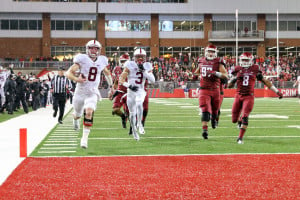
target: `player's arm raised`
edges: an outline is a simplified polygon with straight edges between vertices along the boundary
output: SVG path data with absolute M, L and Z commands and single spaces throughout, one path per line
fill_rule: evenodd
M 66 77 L 70 80 L 72 80 L 76 82 L 82 83 L 86 81 L 86 78 L 81 75 L 83 74 L 80 74 L 77 78 L 76 74 L 80 69 L 80 65 L 76 63 L 75 63 L 67 70 L 66 75 Z

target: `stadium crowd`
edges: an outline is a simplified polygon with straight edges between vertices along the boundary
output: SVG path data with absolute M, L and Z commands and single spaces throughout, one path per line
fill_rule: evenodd
M 0 68 L 0 91 L 2 89 L 0 101 L 0 112 L 3 113 L 5 108 L 9 115 L 19 110 L 21 104 L 26 114 L 30 107 L 34 110 L 36 110 L 47 105 L 52 104 L 52 94 L 50 91 L 51 85 L 49 75 L 47 79 L 42 80 L 32 73 L 26 74 L 19 73 L 17 74 L 13 74 L 13 67 Z M 177 57 L 167 59 L 162 57 L 158 58 L 150 58 L 149 61 L 153 66 L 153 73 L 156 81 L 169 81 L 179 83 L 178 85 L 182 85 L 189 81 L 198 81 L 198 76 L 194 76 L 194 72 L 198 66 L 198 57 L 180 56 L 182 57 L 176 58 Z M 283 83 L 286 81 L 291 81 L 295 82 L 300 73 L 300 57 L 280 57 L 279 66 L 280 66 L 277 72 L 276 61 L 276 57 L 270 57 L 272 56 L 263 58 L 255 57 L 254 62 L 259 65 L 260 69 L 266 77 L 271 76 L 270 81 L 279 81 Z M 49 58 L 40 57 L 35 59 L 22 57 L 20 58 L 2 58 L 0 61 L 12 61 L 17 62 L 27 61 L 31 62 L 38 61 L 58 61 L 57 57 L 47 57 Z M 222 58 L 227 62 L 225 67 L 230 77 L 235 65 L 235 57 L 226 56 Z M 109 61 L 110 71 L 113 72 L 113 69 L 118 65 L 118 61 L 111 58 Z M 100 88 L 107 88 L 107 84 L 104 75 L 102 75 Z M 72 98 L 73 89 L 67 90 L 67 97 Z M 65 59 L 61 62 L 72 62 L 72 59 Z M 276 76 L 279 71 L 279 80 Z

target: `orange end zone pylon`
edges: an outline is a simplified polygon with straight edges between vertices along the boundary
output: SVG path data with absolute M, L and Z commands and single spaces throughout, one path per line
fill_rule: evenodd
M 27 157 L 27 129 L 25 128 L 20 128 L 20 157 L 22 158 Z

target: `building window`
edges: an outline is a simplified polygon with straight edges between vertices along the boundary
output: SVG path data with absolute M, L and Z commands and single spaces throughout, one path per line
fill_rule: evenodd
M 96 30 L 96 21 L 94 20 L 84 20 L 80 21 L 66 20 L 52 20 L 51 23 L 51 30 L 85 30 L 83 31 L 90 30 Z
M 203 31 L 203 22 L 201 21 L 186 21 L 188 20 L 180 21 L 171 21 L 166 20 L 162 21 L 159 21 L 159 31 L 165 32 L 172 31 Z
M 42 28 L 42 20 L 29 20 L 9 19 L 1 19 L 0 21 L 1 25 L 1 29 L 4 30 L 41 30 Z
M 106 20 L 105 23 L 105 30 L 108 31 L 150 31 L 150 21 L 146 20 L 147 21 L 140 21 L 116 20 Z
M 54 57 L 58 58 L 60 60 L 69 59 L 69 60 L 73 59 L 74 56 L 79 53 L 84 53 L 86 52 L 86 48 L 83 46 L 51 46 L 51 56 Z

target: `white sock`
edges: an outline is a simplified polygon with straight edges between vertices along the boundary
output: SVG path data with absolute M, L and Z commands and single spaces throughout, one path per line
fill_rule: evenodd
M 74 124 L 79 124 L 79 119 L 73 119 Z
M 90 129 L 84 127 L 83 129 L 83 133 L 82 138 L 87 139 L 89 135 L 90 131 Z

